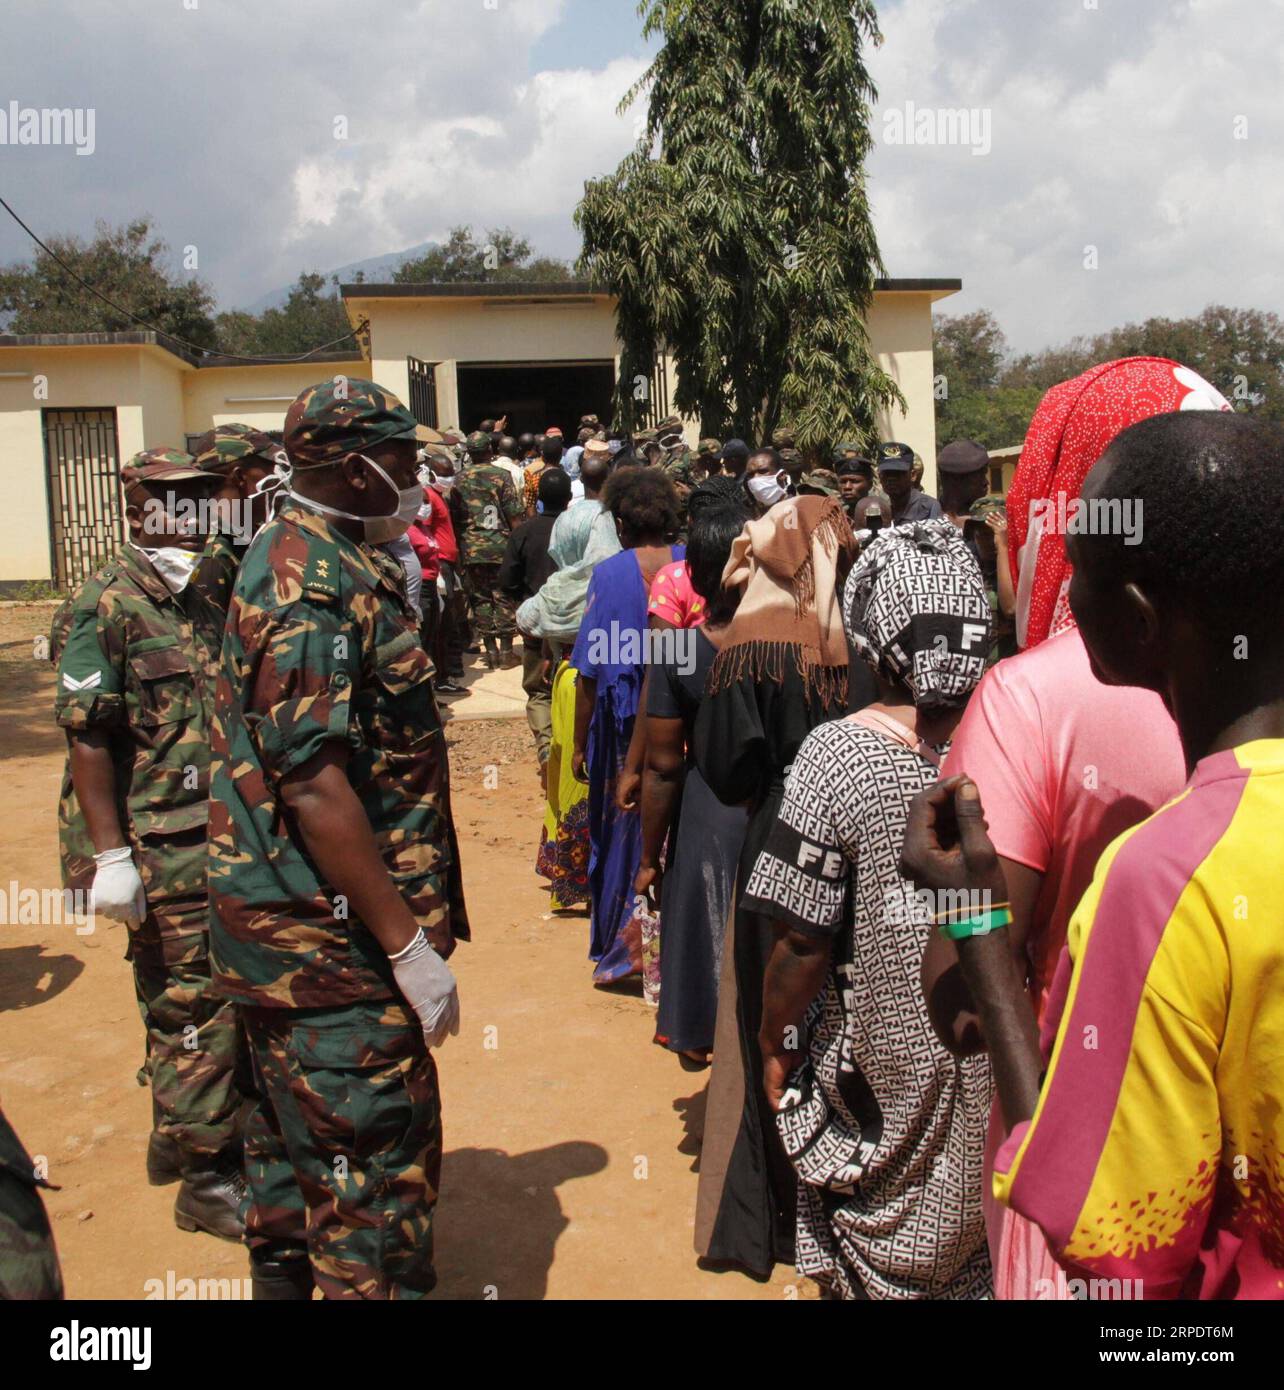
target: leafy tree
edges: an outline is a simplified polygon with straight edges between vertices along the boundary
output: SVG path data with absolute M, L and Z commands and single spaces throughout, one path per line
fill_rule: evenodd
M 283 306 L 266 310 L 258 317 L 240 310 L 220 314 L 216 322 L 220 349 L 231 354 L 296 356 L 350 334 L 352 327 L 334 281 L 327 293 L 325 276 L 315 272 L 303 272 L 289 293 Z M 336 343 L 338 350 L 350 345 L 356 351 L 355 343 Z
M 1274 419 L 1284 418 L 1284 321 L 1271 312 L 1211 305 L 1198 315 L 1182 319 L 1154 317 L 1088 337 L 1080 336 L 1037 352 L 1010 357 L 1000 326 L 987 309 L 959 316 L 939 315 L 934 322 L 935 369 L 938 381 L 936 414 L 938 439 L 969 437 L 991 448 L 1020 443 L 1044 391 L 1098 363 L 1126 356 L 1149 355 L 1173 358 L 1198 372 L 1220 390 L 1236 408 Z
M 130 317 L 130 312 L 160 330 L 203 347 L 214 345 L 213 296 L 207 284 L 195 276 L 175 273 L 168 266 L 169 246 L 153 232 L 150 218 L 144 215 L 116 228 L 99 220 L 92 242 L 68 235 L 48 238 L 48 246 L 82 278 L 129 313 L 116 311 L 67 274 L 52 257 L 38 249 L 31 261 L 14 263 L 0 269 L 0 312 L 6 331 L 19 334 L 135 331 L 142 326 Z
M 598 287 L 617 296 L 617 333 L 622 346 L 615 419 L 632 425 L 645 410 L 642 388 L 661 348 L 673 354 L 678 380 L 673 404 L 684 414 L 700 416 L 703 433 L 764 439 L 782 419 L 792 423 L 800 447 L 814 452 L 839 438 L 874 440 L 877 413 L 903 398 L 871 353 L 866 324 L 876 277 L 884 272 L 869 213 L 863 169 L 871 145 L 869 115 L 876 93 L 865 66 L 864 48 L 882 41 L 870 0 L 719 0 L 642 0 L 643 36 L 663 35 L 665 45 L 620 108 L 649 88 L 646 124 L 637 145 L 612 175 L 588 182 L 575 218 L 585 240 L 580 266 Z
M 485 235 L 485 241 L 479 241 L 472 228 L 461 225 L 452 228 L 445 244 L 432 248 L 422 256 L 404 263 L 394 272 L 393 278 L 396 283 L 429 283 L 555 281 L 571 279 L 571 270 L 565 262 L 552 258 L 534 256 L 528 239 L 517 236 L 510 228 L 492 228 Z

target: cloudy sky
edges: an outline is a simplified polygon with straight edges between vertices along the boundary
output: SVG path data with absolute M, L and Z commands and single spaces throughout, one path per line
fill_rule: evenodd
M 632 0 L 152 0 L 6 0 L 0 112 L 18 106 L 93 108 L 94 154 L 44 146 L 0 145 L 0 191 L 38 233 L 90 232 L 97 217 L 117 223 L 146 210 L 173 248 L 194 247 L 223 308 L 246 306 L 310 268 L 326 269 L 442 237 L 453 223 L 510 224 L 544 252 L 573 258 L 578 245 L 571 218 L 585 178 L 611 170 L 635 139 L 635 114 L 616 115 L 617 102 L 649 60 Z M 888 0 L 879 9 L 886 42 L 870 59 L 880 93 L 869 178 L 879 239 L 889 274 L 961 276 L 965 289 L 942 309 L 992 308 L 1016 349 L 1030 349 L 1151 314 L 1186 315 L 1213 301 L 1284 311 L 1278 260 L 1284 209 L 1284 119 L 1277 93 L 1284 64 L 1284 6 L 1276 0 Z M 968 144 L 893 143 L 910 104 L 936 131 L 941 110 L 974 112 Z M 0 212 L 0 262 L 27 255 L 26 237 Z

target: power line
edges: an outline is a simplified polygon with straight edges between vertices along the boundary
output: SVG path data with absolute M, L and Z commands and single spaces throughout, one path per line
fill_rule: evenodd
M 262 355 L 228 353 L 194 344 L 177 335 L 157 327 L 108 297 L 84 279 L 34 233 L 1 195 L 0 205 L 41 250 L 78 283 L 97 298 L 141 326 L 181 345 L 194 353 L 206 356 L 227 358 L 248 362 L 266 362 L 280 364 L 306 361 L 317 353 L 349 340 L 353 340 L 369 326 L 369 319 L 363 319 L 356 329 L 296 356 Z

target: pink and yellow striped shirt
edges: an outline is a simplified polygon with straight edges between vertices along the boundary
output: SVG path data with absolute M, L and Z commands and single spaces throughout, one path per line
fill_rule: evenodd
M 1088 1278 L 1137 1281 L 1135 1297 L 1284 1299 L 1284 854 L 1284 740 L 1259 740 L 1203 759 L 1179 797 L 1111 843 L 1074 915 L 1045 1018 L 1045 1051 L 1056 1036 L 1035 1117 L 1014 1129 L 997 1157 L 994 1176 L 995 1195 L 1041 1227 L 1060 1263 Z

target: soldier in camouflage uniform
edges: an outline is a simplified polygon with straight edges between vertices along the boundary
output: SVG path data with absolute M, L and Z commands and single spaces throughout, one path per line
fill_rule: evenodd
M 341 378 L 305 390 L 287 412 L 285 442 L 293 470 L 287 499 L 254 539 L 238 571 L 225 633 L 213 726 L 210 886 L 212 955 L 217 987 L 242 1010 L 260 1094 L 246 1129 L 246 1172 L 252 1197 L 246 1225 L 256 1299 L 306 1300 L 315 1286 L 331 1298 L 422 1298 L 433 1286 L 432 1237 L 442 1144 L 437 1073 L 429 1048 L 458 1030 L 458 999 L 446 958 L 469 933 L 450 807 L 447 752 L 425 653 L 396 562 L 379 547 L 418 510 L 415 420 L 395 397 L 368 380 Z
M 493 454 L 490 438 L 480 431 L 468 436 L 467 445 L 470 461 L 457 486 L 466 521 L 458 537 L 461 565 L 472 604 L 475 627 L 483 642 L 489 668 L 511 668 L 522 661 L 512 648 L 516 632 L 515 605 L 499 586 L 499 573 L 511 532 L 527 518 L 524 506 L 506 471 L 491 462 Z
M 719 471 L 719 457 L 721 450 L 721 442 L 714 438 L 708 437 L 700 440 L 695 453 L 692 471 L 692 477 L 697 484 Z
M 211 498 L 219 510 L 221 524 L 211 532 L 191 583 L 226 616 L 237 569 L 253 532 L 267 520 L 271 493 L 278 487 L 286 459 L 283 448 L 263 432 L 237 422 L 217 426 L 200 437 L 193 446 L 196 465 L 216 480 Z
M 135 456 L 121 469 L 131 541 L 63 605 L 54 620 L 50 654 L 57 668 L 56 720 L 67 732 L 69 752 L 59 811 L 63 883 L 68 889 L 92 889 L 95 914 L 125 922 L 137 997 L 147 1036 L 147 1060 L 140 1082 L 150 1081 L 156 1128 L 148 1149 L 148 1178 L 156 1185 L 182 1178 L 174 1209 L 177 1225 L 239 1240 L 242 1230 L 237 1027 L 233 1009 L 212 989 L 208 953 L 206 868 L 209 779 L 209 716 L 222 620 L 189 581 L 204 537 L 180 523 L 209 492 L 209 480 L 187 453 L 155 448 Z
M 0 1301 L 60 1300 L 64 1297 L 61 1274 L 52 1231 L 38 1189 L 53 1187 L 37 1169 L 4 1115 L 0 1110 Z

